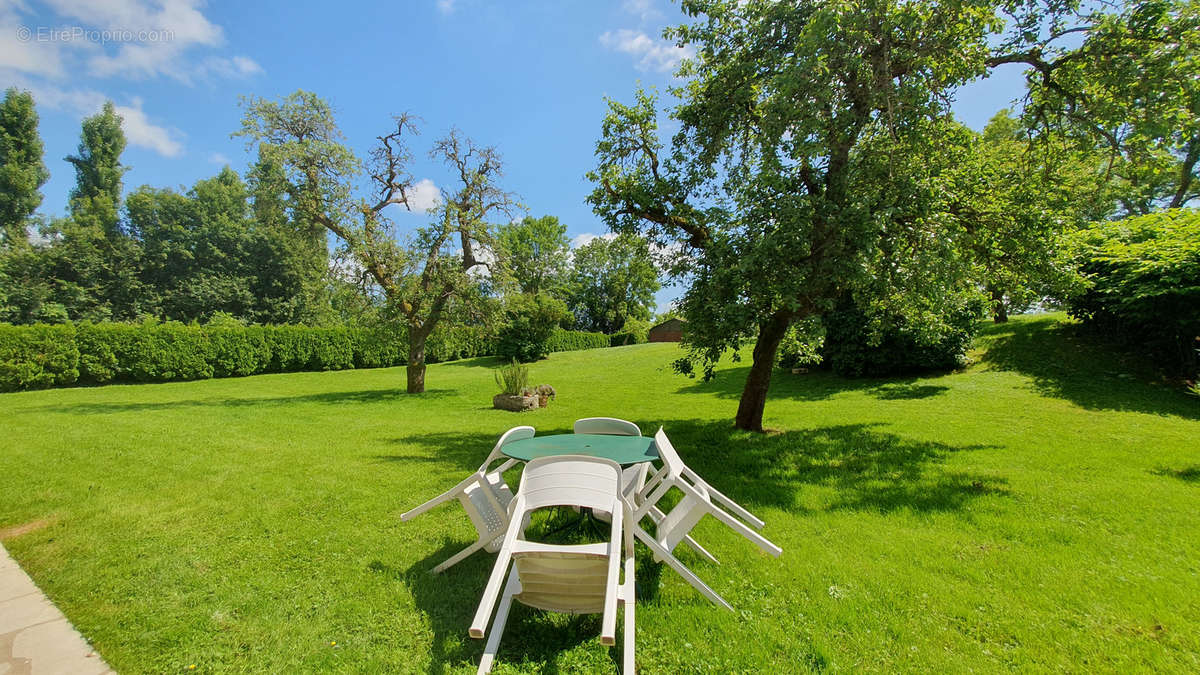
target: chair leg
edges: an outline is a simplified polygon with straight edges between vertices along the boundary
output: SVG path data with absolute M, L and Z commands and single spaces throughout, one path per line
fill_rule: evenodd
M 633 562 L 631 558 L 626 565 L 627 574 L 624 598 L 624 631 L 623 664 L 622 675 L 634 675 L 636 671 L 635 660 L 635 642 L 636 638 L 635 619 L 636 591 L 634 580 Z
M 689 535 L 684 535 L 683 542 L 703 557 L 715 564 L 720 564 L 716 558 Z
M 481 549 L 488 544 L 491 540 L 485 541 L 480 539 L 449 558 L 432 569 L 431 573 L 437 574 L 442 572 L 458 563 L 475 552 Z
M 782 549 L 743 523 L 719 508 L 713 507 L 709 512 L 720 521 L 724 523 L 736 532 L 757 545 L 765 552 L 777 558 L 781 553 Z
M 515 566 L 511 571 L 502 593 L 492 628 L 487 641 L 483 655 L 476 675 L 484 675 L 490 672 L 500 643 L 515 592 L 515 585 L 519 582 Z
M 640 540 L 651 550 L 656 560 L 665 562 L 691 585 L 700 592 L 712 602 L 732 611 L 732 606 L 678 560 L 675 556 L 641 528 L 634 528 L 634 534 Z

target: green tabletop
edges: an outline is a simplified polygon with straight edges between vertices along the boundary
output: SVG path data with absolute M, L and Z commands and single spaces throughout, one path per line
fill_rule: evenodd
M 503 446 L 502 452 L 511 458 L 528 461 L 538 457 L 565 455 L 581 455 L 611 459 L 621 465 L 625 465 L 651 461 L 659 458 L 652 437 L 581 434 L 560 434 L 535 437 L 511 442 Z

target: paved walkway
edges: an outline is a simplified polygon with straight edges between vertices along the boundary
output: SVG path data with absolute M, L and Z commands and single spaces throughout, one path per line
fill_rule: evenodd
M 114 672 L 87 644 L 81 636 L 0 545 L 0 675 L 99 675 Z

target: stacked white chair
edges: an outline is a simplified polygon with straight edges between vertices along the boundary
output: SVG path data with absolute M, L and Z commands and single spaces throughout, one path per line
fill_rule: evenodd
M 642 435 L 640 429 L 635 423 L 617 418 L 603 417 L 577 419 L 573 426 L 573 433 L 580 434 L 613 435 L 638 437 Z M 644 485 L 650 465 L 644 461 L 625 468 L 622 472 L 622 492 L 628 498 L 632 498 Z M 600 512 L 595 515 L 603 520 L 607 520 L 606 513 Z
M 495 607 L 495 618 L 478 671 L 481 675 L 491 671 L 513 599 L 542 610 L 569 613 L 601 613 L 601 644 L 615 645 L 617 606 L 624 605 L 624 633 L 623 672 L 635 673 L 635 616 L 634 556 L 630 508 L 621 495 L 621 468 L 609 459 L 578 456 L 556 456 L 535 459 L 526 464 L 501 549 L 468 634 L 475 638 L 483 638 Z M 612 513 L 609 541 L 591 544 L 557 545 L 527 541 L 524 537 L 528 516 L 536 509 L 558 506 L 574 506 Z M 619 578 L 624 567 L 624 581 Z
M 655 445 L 663 465 L 644 485 L 635 497 L 635 505 L 632 517 L 634 535 L 649 547 L 657 559 L 665 562 L 708 598 L 717 604 L 731 609 L 730 605 L 680 562 L 672 553 L 679 543 L 685 542 L 715 564 L 717 559 L 692 539 L 689 534 L 704 516 L 711 515 L 776 558 L 782 553 L 780 548 L 754 530 L 763 528 L 764 522 L 707 483 L 683 463 L 661 427 L 655 436 Z M 684 496 L 667 514 L 657 506 L 672 488 L 680 490 Z M 654 537 L 639 526 L 647 516 L 656 524 Z
M 508 510 L 514 495 L 501 474 L 519 461 L 505 457 L 501 450 L 507 443 L 533 437 L 536 431 L 530 426 L 519 426 L 509 430 L 502 435 L 492 451 L 478 470 L 444 493 L 401 515 L 401 521 L 407 521 L 455 498 L 462 504 L 479 535 L 478 540 L 434 568 L 433 573 L 440 573 L 482 548 L 493 553 L 499 549 L 501 538 L 509 524 Z M 500 458 L 506 459 L 495 468 L 488 468 Z

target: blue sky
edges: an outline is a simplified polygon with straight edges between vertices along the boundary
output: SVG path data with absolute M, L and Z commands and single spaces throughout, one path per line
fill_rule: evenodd
M 454 125 L 480 143 L 497 146 L 506 161 L 505 188 L 519 194 L 532 215 L 553 214 L 568 226 L 568 234 L 579 243 L 606 230 L 584 201 L 591 188 L 582 175 L 590 169 L 606 96 L 628 100 L 638 83 L 665 92 L 682 52 L 659 37 L 663 27 L 684 20 L 677 5 L 664 0 L 614 0 L 610 2 L 437 0 L 310 3 L 265 0 L 205 3 L 200 0 L 0 0 L 0 85 L 26 87 L 35 93 L 50 176 L 41 212 L 61 215 L 75 177 L 63 157 L 76 151 L 80 120 L 111 98 L 124 118 L 127 138 L 125 186 L 181 187 L 217 172 L 226 162 L 241 172 L 251 159 L 241 140 L 229 137 L 240 125 L 239 95 L 279 97 L 303 87 L 331 101 L 350 146 L 364 158 L 376 136 L 387 131 L 391 114 L 407 111 L 422 117 L 422 136 L 414 141 L 414 175 L 422 181 L 421 195 L 429 200 L 450 178 L 444 168 L 424 158 L 429 143 Z M 954 110 L 960 119 L 976 129 L 1022 94 L 1023 78 L 1015 67 L 960 91 Z M 420 214 L 398 214 L 401 228 L 420 224 Z M 658 294 L 660 309 L 680 291 L 668 288 Z

